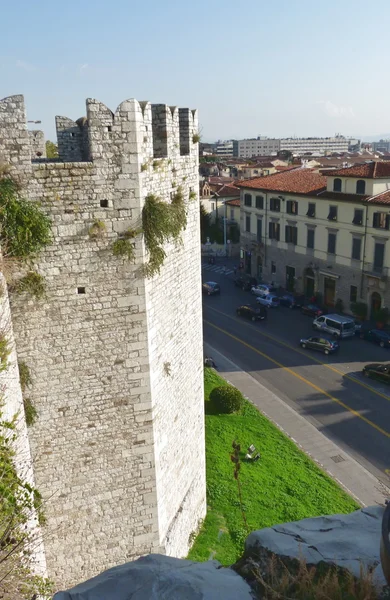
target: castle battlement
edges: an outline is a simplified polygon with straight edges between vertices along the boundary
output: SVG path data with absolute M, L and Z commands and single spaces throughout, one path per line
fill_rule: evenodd
M 52 241 L 35 260 L 31 267 L 45 278 L 46 297 L 39 299 L 10 291 L 11 315 L 17 356 L 30 370 L 32 381 L 28 394 L 39 415 L 28 431 L 35 483 L 44 497 L 47 522 L 43 534 L 48 575 L 60 586 L 69 586 L 114 565 L 156 550 L 174 556 L 187 555 L 190 536 L 206 512 L 205 493 L 203 363 L 199 216 L 199 203 L 193 196 L 198 194 L 198 145 L 192 137 L 198 132 L 197 111 L 134 100 L 123 101 L 114 112 L 97 100 L 87 99 L 86 117 L 74 121 L 66 117 L 56 117 L 60 160 L 49 160 L 36 155 L 37 143 L 42 144 L 42 136 L 29 133 L 23 96 L 17 95 L 0 100 L 0 163 L 10 164 L 12 175 L 20 180 L 24 197 L 39 203 L 52 221 Z M 146 197 L 152 193 L 168 203 L 180 187 L 186 202 L 187 224 L 182 233 L 182 244 L 167 243 L 164 248 L 166 256 L 159 274 L 147 279 L 142 268 L 149 259 L 142 233 L 134 238 L 134 256 L 130 259 L 113 253 L 113 244 L 129 229 L 138 229 Z M 90 235 L 97 222 L 100 235 Z

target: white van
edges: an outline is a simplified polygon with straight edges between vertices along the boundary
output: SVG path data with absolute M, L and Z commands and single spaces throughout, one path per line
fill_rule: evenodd
M 353 337 L 355 334 L 355 324 L 354 319 L 335 314 L 329 314 L 327 315 L 323 315 L 314 319 L 313 324 L 313 329 L 328 333 L 336 338 L 342 338 Z

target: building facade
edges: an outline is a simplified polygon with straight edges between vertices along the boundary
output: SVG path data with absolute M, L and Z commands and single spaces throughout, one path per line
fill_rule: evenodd
M 241 257 L 245 262 L 246 270 L 252 274 L 295 291 L 304 293 L 309 297 L 319 292 L 327 305 L 333 306 L 339 297 L 348 312 L 351 302 L 363 301 L 372 309 L 390 305 L 390 191 L 390 166 L 385 163 L 372 163 L 328 172 L 326 176 L 317 171 L 301 168 L 260 179 L 237 183 L 241 189 Z
M 254 156 L 267 156 L 276 155 L 280 148 L 280 139 L 274 139 L 260 136 L 256 138 L 237 140 L 234 141 L 234 156 L 246 158 L 250 158 Z
M 155 551 L 175 556 L 186 556 L 191 536 L 206 512 L 205 481 L 202 325 L 198 180 L 198 145 L 192 142 L 198 129 L 197 112 L 130 100 L 122 102 L 114 113 L 98 100 L 87 99 L 87 116 L 75 122 L 65 117 L 56 118 L 59 160 L 37 158 L 28 130 L 23 96 L 13 96 L 0 101 L 0 163 L 10 166 L 12 175 L 21 183 L 24 197 L 38 203 L 52 221 L 52 241 L 33 262 L 32 268 L 44 278 L 47 294 L 40 300 L 9 290 L 12 326 L 17 358 L 29 367 L 32 381 L 28 394 L 39 416 L 28 430 L 26 453 L 31 449 L 33 478 L 43 497 L 47 522 L 43 534 L 47 573 L 57 586 L 67 587 L 118 564 Z M 165 243 L 165 262 L 156 276 L 147 277 L 143 268 L 149 257 L 141 230 L 145 200 L 151 196 L 169 204 L 179 189 L 186 206 L 187 224 L 182 233 L 182 244 Z M 16 361 L 9 379 L 3 380 L 8 406 L 20 406 L 20 390 L 14 390 L 19 378 Z M 135 257 L 116 256 L 112 245 L 131 231 Z
M 319 155 L 323 155 L 333 153 L 346 153 L 352 147 L 357 147 L 360 141 L 339 135 L 339 136 L 320 138 L 313 137 L 309 138 L 299 138 L 295 137 L 278 139 L 272 138 L 260 137 L 251 139 L 239 140 L 234 141 L 234 156 L 249 158 L 256 156 L 268 156 L 275 155 L 281 150 L 285 150 L 299 156 L 309 153 Z

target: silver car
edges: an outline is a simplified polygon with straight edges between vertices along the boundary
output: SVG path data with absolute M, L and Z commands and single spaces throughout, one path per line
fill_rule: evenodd
M 273 294 L 267 293 L 269 294 L 264 294 L 259 296 L 256 298 L 256 302 L 268 308 L 274 308 L 279 307 L 280 303 L 279 297 Z
M 264 296 L 270 293 L 271 293 L 271 286 L 266 284 L 260 284 L 251 288 L 251 292 L 253 295 L 260 296 Z

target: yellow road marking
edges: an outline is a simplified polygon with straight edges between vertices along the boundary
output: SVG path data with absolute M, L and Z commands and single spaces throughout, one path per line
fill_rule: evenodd
M 390 439 L 390 433 L 389 433 L 347 405 L 301 375 L 294 371 L 290 368 L 285 366 L 281 363 L 236 336 L 208 321 L 205 320 L 205 323 L 250 349 L 254 352 L 260 355 L 303 382 L 320 393 L 324 395 L 372 427 L 386 437 Z
M 323 362 L 315 357 L 310 355 L 310 358 L 315 362 L 325 367 L 368 390 L 390 402 L 390 397 L 384 394 L 372 387 L 359 380 L 352 377 L 346 373 L 344 373 L 333 366 Z M 267 333 L 256 329 L 260 335 L 290 349 L 307 357 L 309 355 L 300 349 L 293 346 Z M 253 331 L 253 328 L 247 323 L 219 310 L 209 306 L 208 308 L 224 316 L 249 328 Z
M 386 473 L 389 477 L 390 475 L 390 469 L 385 469 L 385 475 Z

